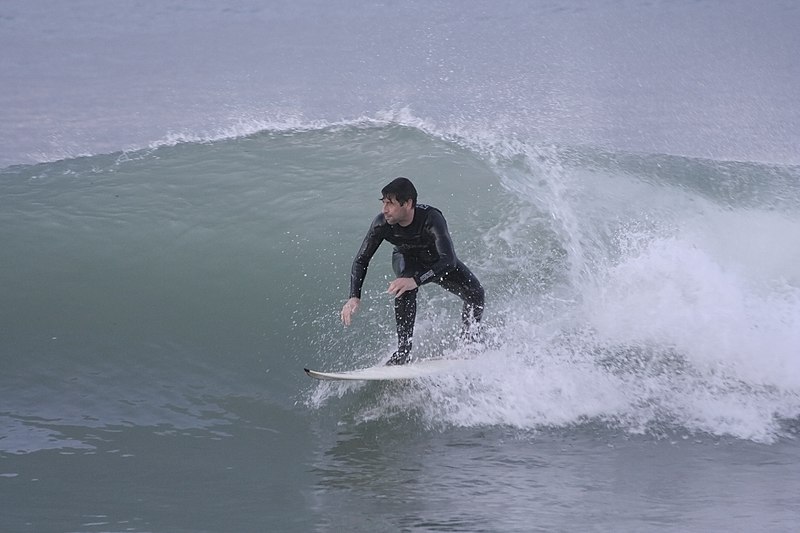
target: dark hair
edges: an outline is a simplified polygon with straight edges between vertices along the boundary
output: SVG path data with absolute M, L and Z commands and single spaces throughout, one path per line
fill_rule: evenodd
M 414 186 L 410 180 L 404 177 L 398 177 L 385 186 L 381 191 L 383 199 L 393 196 L 398 203 L 403 204 L 409 200 L 411 200 L 413 206 L 416 206 L 417 200 L 417 192 Z

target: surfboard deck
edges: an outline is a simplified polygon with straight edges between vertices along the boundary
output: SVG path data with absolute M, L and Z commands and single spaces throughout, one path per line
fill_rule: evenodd
M 306 375 L 321 380 L 350 381 L 386 381 L 415 379 L 429 376 L 451 370 L 465 361 L 452 359 L 435 359 L 431 360 L 424 360 L 403 365 L 388 366 L 382 365 L 342 372 L 323 372 L 305 368 Z

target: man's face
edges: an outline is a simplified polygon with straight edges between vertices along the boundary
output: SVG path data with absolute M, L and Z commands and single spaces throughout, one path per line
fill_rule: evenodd
M 389 196 L 382 199 L 383 206 L 382 211 L 387 223 L 392 224 L 399 224 L 402 226 L 406 226 L 413 221 L 413 206 L 411 200 L 407 201 L 403 204 L 398 203 L 394 196 Z

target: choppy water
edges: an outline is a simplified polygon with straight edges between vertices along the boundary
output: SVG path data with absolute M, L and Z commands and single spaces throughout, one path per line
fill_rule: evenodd
M 15 83 L 0 90 L 5 118 L 0 185 L 0 364 L 0 527 L 4 531 L 789 531 L 795 527 L 800 486 L 800 248 L 800 170 L 790 152 L 796 108 L 781 83 L 798 72 L 793 62 L 775 78 L 759 107 L 781 117 L 771 139 L 762 139 L 763 116 L 748 106 L 753 123 L 730 145 L 706 134 L 738 120 L 699 97 L 686 105 L 717 122 L 663 122 L 677 104 L 671 88 L 660 93 L 663 109 L 641 93 L 629 103 L 647 114 L 627 118 L 560 122 L 591 103 L 588 94 L 562 85 L 543 108 L 521 97 L 534 77 L 517 77 L 502 61 L 480 79 L 459 76 L 451 94 L 425 70 L 405 79 L 406 88 L 383 100 L 381 78 L 336 78 L 333 101 L 318 88 L 291 93 L 305 75 L 325 77 L 357 56 L 336 31 L 320 74 L 308 74 L 318 59 L 269 55 L 266 64 L 285 67 L 287 85 L 263 83 L 304 112 L 289 117 L 255 113 L 235 124 L 212 108 L 208 117 L 159 101 L 159 84 L 174 74 L 148 75 L 156 99 L 144 107 L 135 86 L 127 86 L 117 107 L 113 88 L 128 79 L 123 65 L 147 65 L 161 41 L 150 40 L 138 62 L 100 52 L 100 39 L 113 51 L 144 33 L 177 46 L 188 35 L 232 36 L 233 29 L 276 23 L 313 34 L 312 3 L 278 10 L 240 1 L 223 10 L 209 4 L 166 3 L 160 16 L 148 5 L 125 4 L 115 15 L 96 2 L 76 3 L 74 10 L 12 2 L 2 9 Z M 411 383 L 350 385 L 310 382 L 302 367 L 340 369 L 369 365 L 390 353 L 394 340 L 391 305 L 383 291 L 391 275 L 387 246 L 373 260 L 356 324 L 345 331 L 338 322 L 353 254 L 376 211 L 380 187 L 399 173 L 413 178 L 424 201 L 445 211 L 459 256 L 487 287 L 487 343 L 468 352 L 471 362 L 459 372 Z M 595 4 L 565 3 L 488 7 L 470 3 L 456 16 L 449 4 L 433 3 L 425 20 L 396 5 L 399 26 L 428 37 L 398 57 L 398 68 L 481 62 L 482 53 L 465 33 L 508 24 L 508 61 L 534 45 L 521 28 L 536 29 L 544 45 L 585 61 L 639 40 L 651 21 L 715 20 L 709 35 L 727 36 L 748 12 L 744 4 Z M 40 78 L 23 59 L 40 53 L 18 47 L 34 37 L 25 27 L 41 30 L 39 46 L 61 45 L 73 67 L 88 49 L 120 66 L 93 89 L 111 99 L 84 101 L 65 91 L 62 104 L 39 107 L 35 98 L 58 89 L 48 83 L 29 93 L 18 88 Z M 455 342 L 460 302 L 435 287 L 422 290 L 415 348 L 422 357 L 465 355 Z M 780 31 L 797 10 L 778 2 L 747 24 L 774 22 L 745 56 L 766 70 L 786 59 L 758 51 L 782 51 L 797 38 Z M 565 42 L 577 27 L 624 11 L 630 34 L 580 54 Z M 222 74 L 230 90 L 223 94 L 203 85 L 178 90 L 184 97 L 246 107 L 247 84 Z M 619 59 L 598 64 L 597 80 L 609 84 L 612 67 L 648 74 L 645 85 L 667 74 Z M 757 76 L 746 71 L 719 105 L 748 102 Z M 89 135 L 52 136 L 48 121 L 70 114 Z M 674 46 L 718 53 L 689 26 Z M 96 120 L 100 109 L 133 117 L 130 129 Z M 233 63 L 264 80 L 271 75 L 245 53 Z M 386 71 L 392 33 L 368 57 Z M 662 57 L 697 69 L 707 63 L 672 49 Z M 375 5 L 360 11 L 360 23 L 379 21 L 391 8 Z M 62 84 L 95 68 L 87 63 L 76 70 L 50 71 Z M 354 7 L 315 7 L 339 21 Z M 100 21 L 89 33 L 69 34 L 77 21 Z M 591 142 L 612 123 L 626 132 Z M 544 56 L 536 68 L 555 68 L 554 56 Z M 232 52 L 242 43 L 234 39 L 215 53 Z M 185 50 L 162 62 L 196 57 Z M 309 42 L 323 51 L 324 34 Z M 364 99 L 344 97 L 355 86 Z M 686 130 L 693 142 L 674 142 Z M 413 59 L 426 50 L 432 62 Z

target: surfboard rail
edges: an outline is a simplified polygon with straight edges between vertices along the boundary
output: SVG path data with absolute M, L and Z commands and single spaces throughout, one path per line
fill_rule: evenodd
M 347 371 L 335 372 L 326 372 L 304 368 L 305 373 L 310 377 L 320 380 L 339 381 L 389 381 L 421 378 L 445 372 L 453 369 L 466 360 L 452 359 L 431 359 L 414 362 L 404 365 L 379 365 Z

